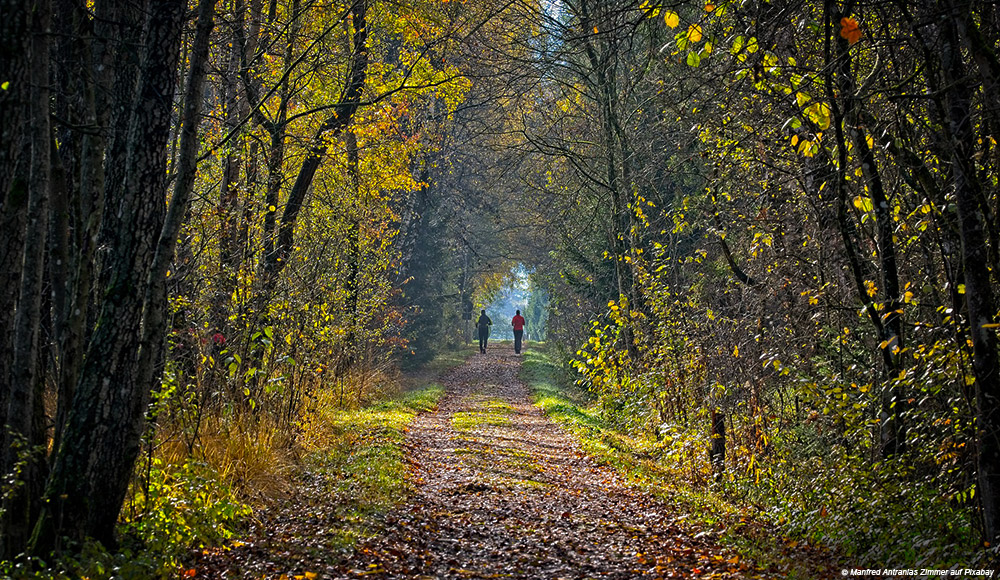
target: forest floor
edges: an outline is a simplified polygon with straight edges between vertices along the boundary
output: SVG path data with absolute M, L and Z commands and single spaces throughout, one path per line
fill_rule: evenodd
M 437 579 L 454 578 L 770 578 L 779 576 L 763 571 L 692 524 L 676 505 L 626 484 L 618 474 L 584 454 L 576 438 L 543 414 L 532 402 L 530 390 L 518 377 L 522 359 L 503 344 L 476 355 L 441 378 L 446 391 L 435 410 L 419 414 L 407 429 L 404 447 L 413 491 L 396 506 L 376 516 L 356 545 L 330 550 L 331 525 L 338 512 L 322 505 L 333 500 L 321 484 L 304 484 L 284 506 L 265 515 L 250 537 L 219 550 L 206 550 L 197 561 L 198 577 L 245 578 L 354 578 L 359 577 Z

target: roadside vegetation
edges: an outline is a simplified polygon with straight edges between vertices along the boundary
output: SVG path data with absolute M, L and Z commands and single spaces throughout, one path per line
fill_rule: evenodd
M 708 449 L 697 436 L 686 441 L 658 439 L 647 431 L 630 429 L 615 421 L 600 404 L 598 399 L 577 384 L 574 372 L 563 363 L 551 344 L 536 345 L 526 352 L 521 377 L 532 391 L 535 404 L 547 415 L 573 434 L 587 454 L 612 468 L 631 484 L 674 505 L 676 513 L 693 534 L 712 536 L 762 568 L 778 573 L 783 577 L 803 580 L 839 573 L 838 560 L 844 560 L 844 546 L 801 531 L 784 520 L 770 516 L 768 509 L 781 504 L 782 496 L 775 496 L 767 507 L 747 501 L 724 483 L 707 487 L 692 484 L 691 472 L 699 470 L 694 455 L 708 455 Z
M 189 450 L 164 439 L 151 443 L 135 475 L 119 525 L 120 549 L 113 552 L 91 542 L 77 556 L 48 561 L 37 559 L 0 564 L 0 577 L 54 580 L 100 579 L 147 580 L 157 578 L 204 577 L 225 571 L 198 567 L 191 556 L 245 545 L 244 533 L 273 510 L 316 510 L 315 506 L 293 505 L 302 499 L 299 489 L 318 484 L 336 515 L 337 527 L 322 549 L 346 552 L 360 539 L 372 534 L 371 521 L 407 497 L 411 491 L 404 447 L 407 427 L 417 414 L 433 409 L 444 392 L 436 377 L 462 363 L 472 351 L 471 347 L 443 353 L 418 369 L 384 385 L 373 402 L 343 406 L 336 390 L 315 391 L 291 430 L 281 430 L 266 421 L 207 420 Z M 161 417 L 160 434 L 171 433 L 179 426 Z

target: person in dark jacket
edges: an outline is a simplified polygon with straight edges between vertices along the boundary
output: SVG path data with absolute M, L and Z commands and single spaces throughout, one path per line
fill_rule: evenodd
M 516 314 L 512 319 L 512 323 L 514 339 L 514 349 L 516 354 L 520 354 L 522 346 L 522 341 L 524 330 L 525 320 L 521 315 L 519 310 L 516 310 Z
M 492 324 L 492 320 L 486 315 L 485 310 L 481 310 L 481 314 L 476 324 L 478 332 L 480 351 L 482 353 L 486 353 L 487 342 L 490 332 L 490 327 Z

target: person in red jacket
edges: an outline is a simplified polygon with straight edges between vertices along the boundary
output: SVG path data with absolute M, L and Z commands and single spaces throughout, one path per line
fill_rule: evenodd
M 520 354 L 522 345 L 522 340 L 524 329 L 525 319 L 520 315 L 520 311 L 516 309 L 516 313 L 512 320 L 514 338 L 514 349 L 516 354 Z

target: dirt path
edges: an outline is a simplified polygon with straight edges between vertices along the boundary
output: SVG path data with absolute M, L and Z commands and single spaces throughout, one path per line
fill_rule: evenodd
M 379 578 L 671 578 L 753 578 L 746 566 L 706 539 L 691 538 L 676 522 L 670 506 L 625 486 L 610 469 L 598 465 L 585 456 L 574 439 L 531 404 L 528 389 L 518 379 L 521 358 L 498 345 L 443 377 L 448 392 L 435 412 L 420 415 L 411 426 L 408 443 L 418 491 L 408 501 L 386 517 L 384 534 L 362 545 L 338 573 L 345 578 L 368 576 Z

